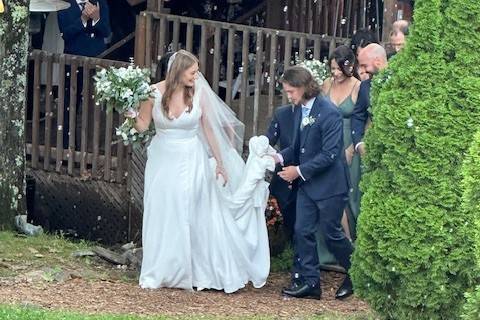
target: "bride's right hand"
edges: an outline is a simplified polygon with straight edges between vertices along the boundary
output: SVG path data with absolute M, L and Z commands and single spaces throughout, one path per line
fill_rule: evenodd
M 131 109 L 129 110 L 128 110 L 123 113 L 124 117 L 129 118 L 130 118 L 134 119 L 138 117 L 139 113 L 139 112 L 132 109 Z
M 221 175 L 224 181 L 224 182 L 223 186 L 225 187 L 228 181 L 228 177 L 223 166 L 217 165 L 216 168 L 216 178 L 218 181 L 218 177 Z

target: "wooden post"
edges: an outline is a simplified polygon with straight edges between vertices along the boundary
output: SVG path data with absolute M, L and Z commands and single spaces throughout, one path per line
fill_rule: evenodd
M 284 29 L 285 27 L 285 19 L 286 13 L 283 12 L 283 6 L 279 5 L 279 1 L 277 0 L 266 0 L 267 2 L 267 7 L 266 11 L 267 15 L 266 20 L 266 26 L 267 28 L 278 29 Z
M 146 15 L 147 14 L 143 13 L 138 15 L 136 20 L 135 43 L 135 48 L 134 59 L 136 64 L 140 66 L 145 66 L 145 60 L 146 50 L 145 46 L 146 22 Z
M 382 38 L 378 40 L 385 42 L 389 42 L 389 35 L 392 30 L 392 25 L 393 23 L 396 19 L 396 10 L 397 0 L 384 0 L 383 5 L 384 5 L 384 9 L 382 27 Z

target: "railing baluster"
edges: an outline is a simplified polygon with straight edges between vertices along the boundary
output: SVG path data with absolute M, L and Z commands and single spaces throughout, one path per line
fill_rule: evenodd
M 277 53 L 277 37 L 275 33 L 271 33 L 270 38 L 271 38 L 270 51 L 270 62 L 269 74 L 267 80 L 269 88 L 268 97 L 268 112 L 267 117 L 270 118 L 273 114 L 275 94 L 276 78 Z
M 242 65 L 241 70 L 242 70 L 240 99 L 239 114 L 239 118 L 243 123 L 245 120 L 246 99 L 249 94 L 249 83 L 248 79 L 249 73 L 249 61 L 248 57 L 249 53 L 249 39 L 250 35 L 249 31 L 245 30 L 243 32 L 242 55 Z
M 227 60 L 227 68 L 226 91 L 226 98 L 225 100 L 227 105 L 231 105 L 232 100 L 236 97 L 232 97 L 233 78 L 234 72 L 234 47 L 235 35 L 235 31 L 232 27 L 228 31 L 228 37 Z
M 75 159 L 76 137 L 76 121 L 77 99 L 77 82 L 78 64 L 77 57 L 73 57 L 71 61 L 70 78 L 70 87 L 69 104 L 68 108 L 69 112 L 69 118 L 64 120 L 69 121 L 68 136 L 68 150 L 67 154 L 68 160 L 68 164 L 67 171 L 69 175 L 73 175 L 73 171 Z
M 45 104 L 45 143 L 44 166 L 44 170 L 50 171 L 50 163 L 52 131 L 52 106 L 53 90 L 52 86 L 53 76 L 53 58 L 52 54 L 47 54 L 46 73 L 46 82 L 45 97 L 46 95 Z
M 90 61 L 87 57 L 83 62 L 83 78 L 82 105 L 81 116 L 82 114 L 81 123 L 81 146 L 80 150 L 81 154 L 80 161 L 80 175 L 86 173 L 87 169 L 87 162 L 88 132 L 88 126 L 89 106 L 90 98 L 92 94 L 90 91 Z
M 40 87 L 41 53 L 39 52 L 33 52 L 34 64 L 33 97 L 32 125 L 32 148 L 31 165 L 35 170 L 38 166 L 39 156 L 39 138 L 40 132 L 39 128 L 40 116 Z
M 284 61 L 284 67 L 285 69 L 290 66 L 291 54 L 292 43 L 292 39 L 290 35 L 287 35 L 285 38 L 285 42 Z M 282 97 L 282 104 L 286 104 L 287 100 L 287 96 L 286 96 L 285 92 L 281 91 L 283 92 Z
M 66 63 L 64 55 L 61 55 L 59 62 L 59 81 L 58 92 L 57 115 L 57 123 L 56 146 L 56 172 L 61 172 L 62 165 L 64 152 L 63 143 L 63 132 L 65 129 L 64 123 L 65 121 L 64 108 L 65 110 L 65 90 L 66 92 L 65 83 L 65 78 L 66 70 L 65 65 Z
M 200 66 L 200 70 L 205 76 L 206 66 L 207 45 L 207 27 L 204 23 L 202 24 L 201 25 L 201 34 L 200 47 L 199 54 Z
M 256 53 L 255 76 L 255 82 L 254 97 L 253 116 L 253 120 L 252 135 L 255 136 L 257 135 L 258 127 L 259 109 L 261 89 L 263 74 L 262 65 L 263 67 L 263 32 L 259 29 L 256 36 Z
M 221 37 L 221 30 L 220 26 L 215 28 L 214 39 L 214 49 L 213 70 L 213 79 L 212 88 L 214 92 L 218 94 L 219 87 L 220 67 L 221 59 L 220 55 L 221 55 L 220 51 Z

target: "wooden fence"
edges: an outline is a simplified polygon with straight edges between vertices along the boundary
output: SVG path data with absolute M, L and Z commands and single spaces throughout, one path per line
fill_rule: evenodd
M 112 182 L 123 182 L 125 178 L 128 154 L 122 143 L 114 144 L 115 128 L 123 121 L 123 117 L 113 113 L 106 113 L 103 107 L 94 102 L 93 77 L 98 69 L 113 66 L 118 67 L 128 65 L 123 62 L 60 54 L 53 54 L 35 50 L 30 55 L 29 72 L 33 79 L 33 86 L 29 94 L 32 98 L 27 113 L 31 113 L 31 119 L 26 121 L 26 144 L 27 159 L 31 168 L 62 173 L 66 170 L 67 175 L 85 177 Z M 77 81 L 79 77 L 83 78 L 83 88 L 81 95 L 77 95 Z M 64 140 L 64 128 L 68 120 L 69 127 L 68 142 Z M 69 110 L 69 119 L 64 116 L 66 110 Z M 82 97 L 79 105 L 77 97 Z M 44 117 L 39 116 L 44 113 Z
M 222 96 L 228 105 L 233 106 L 242 122 L 252 122 L 251 135 L 259 133 L 258 127 L 259 117 L 270 118 L 277 103 L 275 97 L 281 94 L 276 81 L 285 67 L 295 63 L 295 60 L 312 59 L 323 59 L 337 46 L 346 42 L 346 38 L 337 38 L 324 35 L 294 32 L 264 28 L 164 14 L 156 12 L 142 12 L 138 17 L 136 34 L 135 63 L 151 68 L 154 72 L 158 60 L 168 51 L 175 51 L 182 48 L 192 52 L 199 57 L 201 70 L 210 82 L 214 91 Z M 248 97 L 253 97 L 252 103 L 247 107 Z M 238 91 L 239 101 L 234 102 Z M 281 102 L 287 102 L 284 95 Z M 246 118 L 253 115 L 252 119 Z

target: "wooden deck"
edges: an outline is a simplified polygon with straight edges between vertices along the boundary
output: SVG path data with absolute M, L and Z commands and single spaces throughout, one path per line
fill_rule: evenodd
M 32 101 L 26 125 L 26 149 L 29 172 L 36 178 L 39 201 L 37 216 L 39 222 L 57 230 L 63 228 L 75 229 L 79 236 L 109 242 L 133 239 L 140 235 L 143 206 L 143 176 L 146 159 L 145 148 L 134 150 L 121 144 L 115 144 L 115 129 L 124 121 L 123 116 L 105 112 L 103 107 L 95 103 L 93 87 L 93 77 L 100 68 L 127 66 L 123 62 L 34 51 L 29 55 L 33 86 L 28 94 Z M 275 107 L 286 103 L 286 97 L 282 95 L 276 81 L 286 67 L 300 60 L 311 58 L 323 59 L 339 44 L 344 43 L 346 39 L 203 20 L 144 11 L 138 18 L 136 40 L 136 64 L 151 69 L 153 75 L 159 59 L 168 49 L 175 50 L 186 48 L 199 56 L 201 70 L 210 82 L 214 91 L 220 95 L 246 125 L 245 143 L 252 136 L 265 133 Z M 83 77 L 83 91 L 77 95 L 77 77 Z M 100 226 L 93 223 L 98 219 L 109 222 L 111 227 Z M 71 129 L 64 142 L 64 128 L 67 123 Z M 65 117 L 65 103 L 68 103 L 69 117 Z M 82 98 L 77 104 L 77 96 Z

